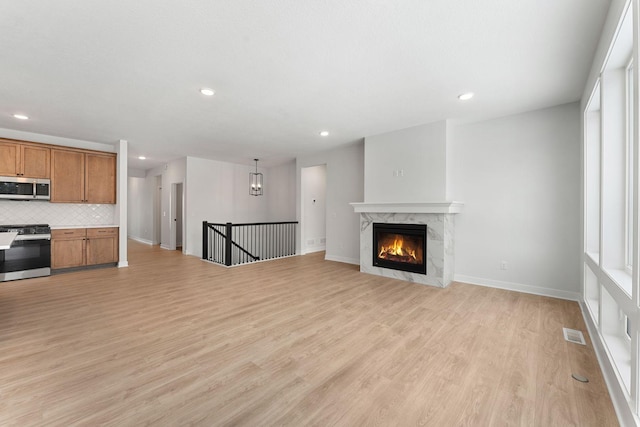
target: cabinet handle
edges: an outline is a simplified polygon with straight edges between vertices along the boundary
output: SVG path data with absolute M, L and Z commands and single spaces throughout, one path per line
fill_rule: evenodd
M 72 234 L 75 232 L 64 232 L 64 234 Z

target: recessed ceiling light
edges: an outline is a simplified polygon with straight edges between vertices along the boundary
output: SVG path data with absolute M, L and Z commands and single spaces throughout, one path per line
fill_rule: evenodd
M 325 137 L 329 135 L 329 132 L 327 131 L 321 131 L 320 133 L 320 137 L 321 136 Z
M 28 116 L 21 114 L 14 114 L 13 117 L 17 119 L 24 120 L 28 120 L 29 118 Z
M 214 91 L 214 90 L 207 88 L 202 88 L 201 90 L 200 88 L 200 93 L 206 96 L 213 96 L 215 92 Z
M 475 94 L 471 92 L 467 92 L 467 93 L 460 94 L 458 97 L 460 101 L 461 100 L 465 101 L 471 99 L 474 95 Z
M 146 158 L 145 156 L 139 156 L 138 159 L 143 160 L 147 159 Z

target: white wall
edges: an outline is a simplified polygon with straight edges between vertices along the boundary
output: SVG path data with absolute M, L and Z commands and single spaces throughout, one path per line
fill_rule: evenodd
M 447 144 L 447 121 L 441 121 L 365 138 L 364 189 L 364 202 L 414 202 L 445 201 L 447 196 L 446 192 L 447 178 L 446 166 Z
M 545 294 L 576 298 L 579 291 L 580 205 L 580 122 L 578 104 L 569 104 L 546 109 L 477 123 L 452 126 L 450 133 L 452 175 L 451 190 L 454 199 L 464 202 L 463 212 L 456 216 L 455 278 L 460 281 L 508 287 Z M 501 261 L 507 261 L 507 270 L 500 270 Z
M 326 227 L 326 259 L 355 264 L 359 264 L 359 214 L 355 214 L 349 203 L 354 202 L 362 202 L 364 198 L 364 142 L 354 144 L 335 149 L 298 157 L 296 163 L 296 220 L 301 221 L 301 169 L 307 167 L 326 164 L 326 208 L 327 212 Z M 304 233 L 300 233 L 297 237 L 297 249 L 299 254 Z
M 128 210 L 127 217 L 129 238 L 133 238 L 150 244 L 152 240 L 150 231 L 151 231 L 150 213 L 144 213 L 151 206 L 147 198 L 147 193 L 145 189 L 147 181 L 144 177 L 140 177 L 128 176 Z
M 294 160 L 279 166 L 269 168 L 264 177 L 266 187 L 264 191 L 267 198 L 268 206 L 268 221 L 276 222 L 285 221 L 295 221 L 296 205 L 295 207 L 296 175 L 296 164 Z
M 301 253 L 315 252 L 325 250 L 326 243 L 326 165 L 319 165 L 301 169 L 301 195 L 302 199 L 301 210 L 301 224 L 305 238 L 302 242 L 302 248 Z

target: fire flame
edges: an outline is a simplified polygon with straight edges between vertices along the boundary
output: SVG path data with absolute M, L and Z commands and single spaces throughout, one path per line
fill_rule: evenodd
M 389 255 L 396 256 L 407 256 L 412 258 L 417 261 L 416 257 L 415 250 L 409 249 L 403 247 L 403 238 L 395 238 L 393 245 L 386 246 L 382 246 L 378 256 L 380 258 L 384 258 Z

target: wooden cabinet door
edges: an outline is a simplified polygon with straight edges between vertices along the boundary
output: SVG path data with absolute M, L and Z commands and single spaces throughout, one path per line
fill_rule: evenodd
M 117 237 L 89 237 L 87 240 L 86 253 L 87 261 L 87 265 L 93 265 L 111 263 L 117 262 L 118 256 L 117 257 L 118 247 L 118 241 Z
M 18 176 L 19 170 L 19 150 L 20 146 L 17 144 L 9 142 L 0 141 L 0 175 L 9 176 Z
M 20 171 L 23 176 L 31 178 L 50 178 L 50 149 L 41 147 L 25 145 L 20 145 L 20 157 L 21 163 Z
M 86 242 L 85 237 L 77 237 L 70 239 L 52 239 L 51 248 L 51 263 L 53 269 L 62 268 L 77 267 L 85 265 L 85 246 Z
M 79 152 L 52 149 L 51 154 L 51 202 L 78 203 L 85 202 L 85 153 Z
M 89 203 L 107 203 L 112 204 L 116 203 L 116 159 L 115 155 L 86 154 L 86 194 L 85 201 Z

